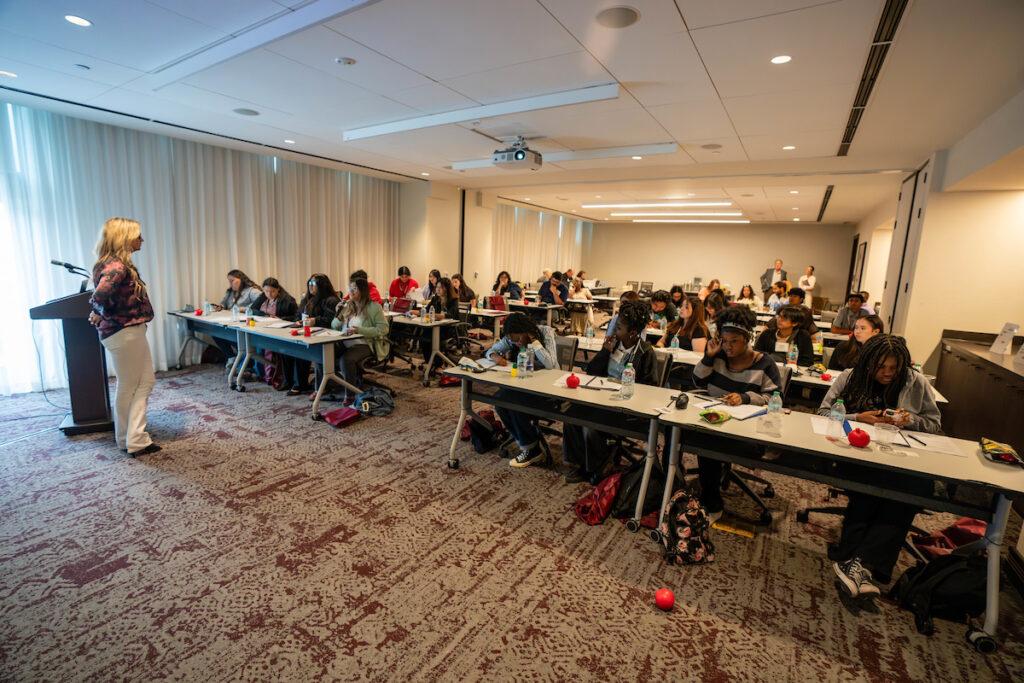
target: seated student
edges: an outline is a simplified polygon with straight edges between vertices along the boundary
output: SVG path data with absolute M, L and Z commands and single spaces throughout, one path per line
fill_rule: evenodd
M 702 286 L 698 293 L 698 298 L 704 301 L 710 292 L 720 289 L 720 281 L 717 279 L 711 279 L 706 285 Z
M 716 334 L 716 325 L 714 320 L 718 313 L 730 307 L 727 298 L 721 289 L 716 289 L 709 293 L 704 300 L 705 316 L 706 320 L 710 321 L 708 325 L 710 333 L 709 337 L 714 337 Z
M 580 270 L 578 273 L 574 276 L 582 281 L 586 281 L 587 279 L 585 270 Z
M 787 283 L 783 280 L 772 284 L 772 293 L 765 305 L 771 312 L 776 313 L 787 303 Z
M 640 298 L 638 293 L 632 290 L 626 290 L 620 294 L 619 304 L 620 308 L 622 304 L 628 301 L 639 302 Z M 606 340 L 614 336 L 617 319 L 617 313 L 612 315 L 607 325 L 605 337 Z
M 451 281 L 459 302 L 473 302 L 477 299 L 475 292 L 464 281 L 461 274 L 456 273 L 451 276 Z
M 516 282 L 512 281 L 508 271 L 501 271 L 498 276 L 492 291 L 492 295 L 506 297 L 511 300 L 521 300 L 523 296 L 522 288 Z
M 678 339 L 678 347 L 682 349 L 701 353 L 704 352 L 709 331 L 705 316 L 705 306 L 697 297 L 693 296 L 684 299 L 679 309 L 679 317 L 668 326 L 664 334 L 655 345 L 660 348 L 668 348 L 672 346 L 673 338 Z
M 341 301 L 329 278 L 326 274 L 312 274 L 308 280 L 306 293 L 298 304 L 298 316 L 305 314 L 310 320 L 312 326 L 330 328 Z M 311 391 L 312 387 L 309 383 L 309 376 L 311 365 L 310 361 L 301 359 L 294 359 L 291 364 L 293 371 L 291 381 L 292 388 L 288 391 L 287 395 L 292 396 Z
M 383 306 L 383 300 L 378 290 L 374 284 L 368 280 L 368 276 L 365 270 L 359 269 L 350 274 L 349 281 L 353 281 L 357 279 L 363 279 L 367 280 L 370 293 L 371 300 Z M 349 299 L 349 295 L 346 290 L 342 299 L 346 301 Z M 342 294 L 340 291 L 338 295 Z
M 442 277 L 438 282 L 433 296 L 425 307 L 426 311 L 439 315 L 439 319 L 448 319 L 459 320 L 459 301 L 452 282 L 449 278 Z M 429 332 L 422 335 L 420 341 L 420 347 L 423 353 L 424 361 L 428 361 L 433 353 L 432 338 Z M 443 326 L 440 330 L 440 340 L 443 346 L 445 341 L 455 336 L 455 330 L 453 326 Z M 430 367 L 425 369 L 425 376 L 429 376 L 434 368 Z
M 211 307 L 215 310 L 230 310 L 237 305 L 244 315 L 260 293 L 260 289 L 242 270 L 232 269 L 227 273 L 228 287 L 220 304 L 212 303 Z M 224 339 L 214 338 L 215 342 L 228 359 L 228 367 L 233 363 L 236 352 L 235 344 Z
M 540 302 L 552 305 L 563 305 L 568 298 L 568 287 L 563 281 L 563 274 L 557 271 L 551 274 L 551 278 L 540 286 L 538 297 Z
M 570 302 L 568 306 L 570 311 L 570 335 L 583 335 L 587 324 L 594 325 L 594 306 L 585 304 L 574 304 Z M 577 299 L 582 300 L 592 300 L 594 295 L 583 285 L 583 281 L 579 278 L 575 278 L 571 281 L 569 300 Z
M 851 334 L 853 330 L 856 320 L 865 317 L 870 314 L 863 307 L 864 300 L 862 294 L 858 292 L 852 292 L 847 296 L 846 305 L 838 313 L 832 324 L 831 332 L 835 334 Z
M 810 335 L 812 341 L 822 342 L 820 338 L 814 339 L 820 335 L 820 330 L 814 321 L 812 310 L 804 304 L 805 298 L 804 290 L 798 287 L 795 287 L 789 290 L 788 297 L 788 305 L 798 307 L 804 315 L 800 326 Z M 770 320 L 765 324 L 767 328 L 774 329 L 777 322 L 777 317 Z
M 605 340 L 601 350 L 586 365 L 587 374 L 619 380 L 627 364 L 632 364 L 636 383 L 651 385 L 655 384 L 653 347 L 641 337 L 649 318 L 649 312 L 645 303 L 637 301 L 627 301 L 622 303 L 617 314 L 614 335 Z M 607 445 L 610 435 L 603 431 L 571 424 L 563 424 L 563 453 L 566 460 L 577 467 L 565 476 L 566 483 L 589 481 L 596 484 L 612 452 Z
M 441 279 L 441 275 L 440 271 L 436 269 L 432 269 L 429 273 L 428 280 L 421 290 L 420 295 L 421 300 L 428 303 L 434 295 L 438 281 Z
M 415 291 L 420 287 L 415 279 L 411 279 L 411 270 L 406 266 L 401 266 L 398 270 L 398 277 L 393 280 L 389 288 L 389 297 L 394 298 L 413 298 Z
M 285 291 L 276 278 L 270 277 L 263 281 L 261 294 L 252 304 L 252 308 L 258 315 L 289 321 L 294 321 L 298 314 L 298 306 L 295 300 L 289 293 Z M 284 378 L 282 384 L 276 388 L 283 391 L 291 388 L 292 371 L 289 357 L 283 355 L 281 359 Z M 263 349 L 257 347 L 257 359 L 254 364 L 254 370 L 258 375 L 263 376 L 262 364 L 263 356 Z
M 652 313 L 652 319 L 647 326 L 652 327 L 661 327 L 662 321 L 664 321 L 666 327 L 677 319 L 678 313 L 675 305 L 671 303 L 671 298 L 669 292 L 662 290 L 657 290 L 650 295 L 650 306 Z
M 779 312 L 775 319 L 776 325 L 763 330 L 757 339 L 754 349 L 770 356 L 777 362 L 786 363 L 790 348 L 795 344 L 798 353 L 797 366 L 808 367 L 812 365 L 814 361 L 812 338 L 802 326 L 803 312 L 797 306 L 784 306 Z
M 517 312 L 509 315 L 505 320 L 502 338 L 488 349 L 484 357 L 503 366 L 515 361 L 523 347 L 534 352 L 534 369 L 558 369 L 557 352 L 554 332 L 550 327 L 538 324 L 524 313 Z M 534 417 L 508 408 L 498 406 L 494 409 L 519 446 L 520 452 L 508 463 L 514 467 L 525 467 L 544 457 L 540 445 L 540 434 Z M 498 398 L 533 404 L 537 403 L 538 397 L 511 389 L 501 388 L 494 395 Z
M 678 310 L 686 296 L 682 287 L 678 285 L 673 285 L 669 291 L 671 302 Z
M 331 322 L 331 327 L 345 334 L 360 334 L 362 338 L 338 342 L 342 348 L 336 362 L 345 381 L 357 387 L 362 387 L 362 379 L 358 365 L 366 358 L 372 355 L 378 360 L 384 360 L 388 356 L 390 344 L 388 339 L 389 323 L 380 304 L 371 300 L 368 281 L 363 278 L 358 278 L 351 281 L 348 288 L 349 299 L 344 303 L 338 314 Z M 353 398 L 347 388 L 342 402 L 349 403 Z
M 866 341 L 875 335 L 884 333 L 884 322 L 876 315 L 869 315 L 859 319 L 855 322 L 852 336 L 838 345 L 833 352 L 828 364 L 828 370 L 845 370 L 853 368 Z
M 781 376 L 778 367 L 769 355 L 753 350 L 749 344 L 756 321 L 754 313 L 744 306 L 732 306 L 718 312 L 714 320 L 719 333 L 707 342 L 704 355 L 693 371 L 694 384 L 728 406 L 744 404 L 766 405 L 772 393 L 781 388 Z M 700 500 L 713 522 L 721 517 L 724 507 L 721 491 L 724 464 L 716 460 L 698 457 L 701 491 Z
M 886 423 L 908 430 L 935 433 L 939 432 L 941 416 L 925 377 L 913 369 L 909 353 L 903 338 L 879 333 L 865 342 L 854 367 L 840 374 L 819 407 L 817 414 L 827 416 L 836 400 L 843 399 L 849 419 L 871 424 Z M 873 597 L 881 592 L 874 581 L 885 584 L 891 580 L 893 568 L 918 508 L 906 503 L 856 492 L 847 491 L 848 501 L 842 524 L 841 538 L 838 544 L 829 548 L 829 558 L 834 560 L 833 569 L 844 591 L 852 596 Z M 887 472 L 887 480 L 898 479 L 907 492 L 926 496 L 932 493 L 932 482 L 902 475 L 897 472 Z M 886 409 L 898 411 L 893 418 L 883 414 Z
M 548 268 L 544 268 L 542 272 L 542 276 L 537 280 L 537 284 L 542 284 L 550 280 L 553 273 L 552 269 Z
M 869 305 L 870 296 L 868 291 L 860 291 L 863 301 L 862 309 L 866 311 L 870 315 L 875 315 L 876 313 L 873 307 Z
M 753 308 L 760 308 L 763 304 L 761 297 L 756 296 L 750 284 L 745 284 L 741 289 L 735 303 Z

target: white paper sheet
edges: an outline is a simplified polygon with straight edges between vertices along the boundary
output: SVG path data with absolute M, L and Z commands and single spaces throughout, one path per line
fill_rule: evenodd
M 927 434 L 919 432 L 913 432 L 906 435 L 909 446 L 914 449 L 931 451 L 953 455 L 961 457 L 969 457 L 958 446 L 955 441 L 945 436 L 939 435 Z M 923 446 L 915 441 L 914 439 L 924 442 Z
M 275 329 L 282 329 L 287 328 L 295 324 L 294 322 L 281 320 L 276 320 L 278 321 L 268 322 L 264 327 Z
M 729 413 L 733 419 L 744 420 L 767 412 L 767 406 L 760 406 L 747 404 L 743 404 L 735 406 L 724 405 L 716 406 L 716 408 Z

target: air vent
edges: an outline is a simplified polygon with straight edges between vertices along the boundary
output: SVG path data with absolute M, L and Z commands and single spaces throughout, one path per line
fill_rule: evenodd
M 874 38 L 869 51 L 855 99 L 847 122 L 842 141 L 837 152 L 837 156 L 846 156 L 851 145 L 874 86 L 884 63 L 889 47 L 898 28 L 901 18 L 909 0 L 887 0 L 881 14 Z
M 820 209 L 816 220 L 820 223 L 822 220 L 830 199 L 832 193 L 835 185 L 828 185 L 825 191 Z

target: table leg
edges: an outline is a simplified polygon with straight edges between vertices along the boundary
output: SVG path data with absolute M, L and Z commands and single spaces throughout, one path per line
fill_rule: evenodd
M 496 344 L 500 337 L 500 325 L 501 317 L 496 315 L 493 319 L 494 323 L 494 333 L 493 340 Z
M 661 508 L 659 514 L 658 525 L 659 531 L 664 518 L 664 512 L 672 495 L 675 479 L 681 458 L 681 449 L 680 440 L 681 428 L 678 426 L 674 426 L 671 431 L 670 456 L 665 487 L 663 492 Z
M 460 415 L 450 448 L 447 466 L 451 469 L 457 469 L 459 465 L 459 461 L 455 456 L 455 449 L 459 442 L 462 429 L 471 412 L 471 402 L 469 398 L 471 381 L 464 377 L 461 382 L 460 391 Z
M 233 372 L 237 367 L 237 372 L 235 376 L 235 387 L 237 391 L 245 392 L 244 378 L 244 374 L 249 363 L 253 358 L 255 354 L 255 349 L 250 342 L 250 337 L 245 328 L 238 328 L 237 345 L 238 352 L 236 353 L 235 362 L 232 367 Z M 239 359 L 242 355 L 243 347 L 245 350 L 245 355 L 239 368 Z
M 323 376 L 317 390 L 312 406 L 312 419 L 319 421 L 323 419 L 319 409 L 319 404 L 329 382 L 333 380 L 344 387 L 348 391 L 353 392 L 353 396 L 359 394 L 361 390 L 343 379 L 336 373 L 335 358 L 335 343 L 330 343 L 321 344 Z
M 649 484 L 651 473 L 656 456 L 657 445 L 658 441 L 658 419 L 655 417 L 650 420 L 647 449 L 647 453 L 645 459 L 643 475 L 633 518 L 627 524 L 627 529 L 633 532 L 639 531 L 640 526 L 640 521 L 643 516 L 643 505 Z
M 553 309 L 549 307 L 548 306 L 546 313 L 546 319 L 547 325 L 548 327 L 552 327 L 552 317 Z
M 196 340 L 194 331 L 190 325 L 186 322 L 186 333 L 179 349 L 177 364 L 177 369 L 181 369 L 183 366 L 185 352 L 190 341 Z

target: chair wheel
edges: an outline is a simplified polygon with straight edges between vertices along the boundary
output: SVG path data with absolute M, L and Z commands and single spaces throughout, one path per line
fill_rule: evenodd
M 768 484 L 765 488 L 762 493 L 762 497 L 767 498 L 775 498 L 775 492 L 772 486 Z
M 770 525 L 772 521 L 772 514 L 769 512 L 762 512 L 759 518 L 759 523 L 763 525 Z
M 796 515 L 798 521 L 802 523 L 808 523 L 809 519 L 809 511 L 805 510 L 799 510 Z
M 450 459 L 447 463 L 447 467 L 450 469 L 458 469 L 459 467 L 459 460 L 457 459 Z
M 430 386 L 430 382 L 429 378 L 425 378 L 422 382 L 422 385 L 426 388 L 428 388 Z
M 656 543 L 661 543 L 662 536 L 660 531 L 656 529 L 649 531 L 649 538 Z
M 627 520 L 626 526 L 627 530 L 634 533 L 638 532 L 640 528 L 639 520 L 633 519 Z
M 236 391 L 245 393 L 244 392 L 246 391 L 246 387 L 243 385 L 236 385 Z
M 997 650 L 998 645 L 995 639 L 980 630 L 971 628 L 966 632 L 965 637 L 968 643 L 972 644 L 976 651 L 983 654 L 992 654 Z
M 325 420 L 325 419 L 321 413 L 314 413 L 310 418 L 314 421 L 320 422 Z

